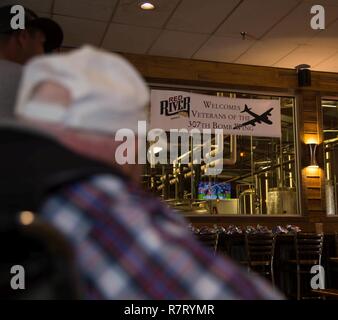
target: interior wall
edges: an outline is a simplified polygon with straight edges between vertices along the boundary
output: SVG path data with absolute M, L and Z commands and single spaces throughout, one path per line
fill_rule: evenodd
M 199 225 L 210 225 L 217 224 L 226 226 L 232 224 L 244 226 L 260 224 L 272 227 L 278 225 L 295 224 L 299 226 L 305 231 L 315 231 L 315 223 L 323 223 L 325 232 L 331 232 L 338 231 L 338 217 L 326 217 L 324 180 L 323 151 L 321 143 L 323 139 L 322 130 L 322 117 L 321 98 L 325 96 L 338 96 L 338 73 L 311 72 L 311 87 L 299 87 L 296 70 L 233 64 L 162 57 L 156 57 L 145 55 L 123 54 L 127 59 L 138 69 L 148 82 L 157 83 L 187 85 L 212 87 L 240 90 L 272 92 L 276 94 L 285 93 L 296 96 L 299 154 L 300 161 L 301 211 L 301 216 L 290 217 L 234 216 L 214 216 L 206 217 L 192 216 L 187 218 L 193 223 Z M 309 163 L 307 140 L 308 136 L 316 139 L 320 145 L 318 150 L 319 170 L 310 172 L 307 167 Z

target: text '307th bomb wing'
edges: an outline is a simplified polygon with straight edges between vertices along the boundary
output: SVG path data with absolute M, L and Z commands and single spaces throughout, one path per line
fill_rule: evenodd
M 250 109 L 246 104 L 245 107 L 243 111 L 240 113 L 244 113 L 245 112 L 249 114 L 254 117 L 254 118 L 244 123 L 234 127 L 233 129 L 239 129 L 242 127 L 249 125 L 256 126 L 256 123 L 264 123 L 270 125 L 273 123 L 271 122 L 273 121 L 269 120 L 269 116 L 271 116 L 271 110 L 272 112 L 273 108 L 271 108 L 264 112 L 263 114 L 259 115 L 251 111 L 251 107 Z

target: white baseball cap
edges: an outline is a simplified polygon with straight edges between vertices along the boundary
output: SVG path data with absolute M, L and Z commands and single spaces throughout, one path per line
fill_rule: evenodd
M 67 127 L 88 130 L 100 131 L 106 133 L 113 133 L 122 128 L 129 128 L 136 132 L 138 121 L 147 120 L 146 106 L 149 102 L 149 89 L 141 76 L 131 64 L 119 55 L 111 53 L 89 46 L 84 47 L 65 54 L 57 54 L 35 58 L 25 67 L 19 91 L 15 112 L 17 116 L 32 120 L 37 120 L 61 124 Z M 40 84 L 47 81 L 56 83 L 68 89 L 72 97 L 70 106 L 65 107 L 46 102 L 40 104 L 31 100 L 34 89 Z

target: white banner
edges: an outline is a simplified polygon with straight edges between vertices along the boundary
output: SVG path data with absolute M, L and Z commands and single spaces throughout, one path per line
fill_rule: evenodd
M 166 131 L 170 131 L 170 129 L 186 129 L 190 130 L 196 128 L 201 130 L 206 129 L 222 129 L 224 134 L 273 137 L 281 137 L 281 109 L 279 100 L 247 99 L 242 99 L 212 96 L 178 91 L 158 90 L 151 90 L 151 103 L 150 124 L 152 129 L 160 128 Z

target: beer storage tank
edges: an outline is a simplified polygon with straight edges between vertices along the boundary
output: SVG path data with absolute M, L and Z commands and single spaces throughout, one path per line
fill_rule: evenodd
M 267 201 L 267 214 L 274 215 L 279 215 L 283 214 L 290 215 L 294 215 L 297 211 L 297 201 L 296 192 L 295 188 L 272 188 L 268 190 Z
M 259 200 L 256 193 L 255 189 L 248 189 L 246 190 L 240 194 L 238 201 L 238 214 L 242 215 L 246 215 L 259 214 Z
M 327 215 L 335 215 L 336 213 L 335 202 L 335 198 L 334 185 L 333 181 L 327 180 L 325 183 L 325 187 L 326 203 L 326 207 Z

